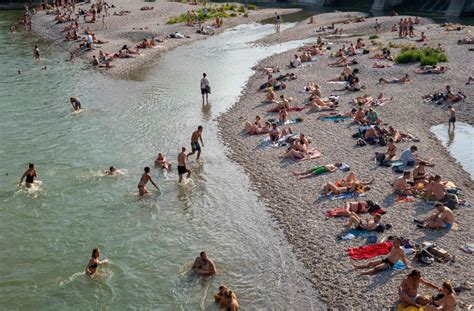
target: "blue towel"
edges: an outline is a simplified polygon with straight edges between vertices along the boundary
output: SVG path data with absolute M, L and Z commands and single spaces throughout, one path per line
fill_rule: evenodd
M 352 198 L 366 196 L 364 195 L 366 194 L 362 193 L 355 192 L 347 193 L 348 192 L 340 194 L 333 196 L 335 195 L 331 194 L 327 197 L 332 201 L 338 199 L 350 199 Z
M 348 117 L 334 116 L 332 117 L 326 117 L 320 118 L 320 120 L 327 121 L 339 121 L 350 120 L 353 118 Z
M 406 265 L 404 264 L 402 260 L 398 260 L 392 268 L 395 270 L 403 270 L 407 269 Z

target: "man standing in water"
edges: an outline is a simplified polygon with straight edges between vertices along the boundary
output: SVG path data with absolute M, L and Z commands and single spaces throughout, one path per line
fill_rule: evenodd
M 32 184 L 34 183 L 34 179 L 37 178 L 37 174 L 35 169 L 34 164 L 30 163 L 29 166 L 29 168 L 25 171 L 20 180 L 19 185 L 20 186 L 25 178 L 26 176 L 25 185 L 27 188 L 31 188 Z
M 455 128 L 455 124 L 456 120 L 455 112 L 454 108 L 450 105 L 448 107 L 449 120 L 448 123 L 448 131 L 451 131 L 451 125 L 454 131 Z
M 191 174 L 191 170 L 190 170 L 186 167 L 187 159 L 186 152 L 186 148 L 184 147 L 182 147 L 182 151 L 178 154 L 178 168 L 177 166 L 179 177 L 179 183 L 182 183 L 183 177 L 183 175 L 187 173 L 186 179 L 187 178 L 189 178 Z
M 40 51 L 37 45 L 35 45 L 34 49 L 33 53 L 34 51 L 34 60 L 36 61 L 40 61 Z
M 200 85 L 202 97 L 202 104 L 208 104 L 208 94 L 212 93 L 211 92 L 210 82 L 209 81 L 207 77 L 206 73 L 203 73 L 203 77 L 200 82 Z
M 148 193 L 148 191 L 146 187 L 147 182 L 149 181 L 154 185 L 157 190 L 159 190 L 159 188 L 155 183 L 152 178 L 150 174 L 151 169 L 149 167 L 145 167 L 144 169 L 144 173 L 141 178 L 138 185 L 139 195 L 141 197 Z
M 207 256 L 206 252 L 202 251 L 198 257 L 196 258 L 192 268 L 193 271 L 200 275 L 207 276 L 211 276 L 215 274 L 216 273 L 216 269 L 215 265 L 211 259 Z
M 70 101 L 72 106 L 75 111 L 77 111 L 81 109 L 81 105 L 80 100 L 76 97 L 70 97 Z
M 203 148 L 204 146 L 202 135 L 203 128 L 202 126 L 198 126 L 197 130 L 193 132 L 191 138 L 191 142 L 192 152 L 187 155 L 187 158 L 192 155 L 197 151 L 197 154 L 196 159 L 199 160 L 200 158 L 201 151 L 201 147 L 199 143 L 199 139 L 201 142 Z

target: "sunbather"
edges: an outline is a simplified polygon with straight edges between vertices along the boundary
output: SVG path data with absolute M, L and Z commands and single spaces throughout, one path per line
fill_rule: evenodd
M 456 311 L 457 299 L 453 285 L 449 282 L 444 282 L 442 285 L 441 294 L 442 294 L 440 299 L 434 299 L 431 304 L 425 307 L 424 311 Z
M 424 66 L 420 68 L 416 70 L 415 69 L 415 73 L 420 74 L 441 74 L 446 72 L 448 68 L 444 66 Z
M 410 171 L 404 171 L 402 176 L 398 177 L 395 181 L 393 185 L 393 189 L 394 193 L 399 194 L 405 195 L 409 195 L 413 194 L 413 187 L 406 182 L 410 179 Z
M 359 181 L 355 179 L 355 175 L 352 173 L 350 173 L 347 179 L 338 181 L 336 183 L 328 182 L 323 188 L 322 194 L 327 195 L 331 193 L 337 195 L 343 193 L 351 193 L 357 191 L 363 191 L 370 190 L 370 188 L 365 186 L 372 184 L 371 183 L 375 180 L 373 179 L 365 181 Z
M 411 80 L 408 73 L 404 77 L 397 79 L 399 78 L 395 78 L 391 80 L 388 80 L 384 78 L 380 78 L 379 81 L 379 83 L 385 82 L 383 83 L 406 83 L 411 82 Z
M 390 64 L 384 64 L 376 62 L 372 65 L 372 68 L 380 69 L 392 67 L 391 66 Z
M 351 212 L 349 215 L 350 218 L 347 224 L 344 225 L 345 229 L 349 229 L 353 228 L 357 230 L 361 230 L 374 231 L 380 225 L 381 219 L 381 215 L 378 214 L 374 215 L 372 220 L 368 219 L 364 219 L 361 217 L 356 213 Z
M 312 168 L 303 172 L 293 172 L 293 175 L 298 177 L 298 179 L 302 179 L 307 178 L 314 176 L 320 175 L 326 173 L 330 173 L 335 172 L 338 168 L 342 166 L 342 163 L 338 162 L 334 164 L 327 164 L 325 165 L 312 167 Z
M 260 116 L 256 116 L 254 123 L 250 123 L 249 121 L 246 121 L 245 125 L 244 130 L 247 134 L 252 135 L 260 134 L 269 132 L 271 126 L 269 122 L 265 122 L 264 126 L 262 126 Z
M 304 135 L 305 134 L 300 134 L 300 138 L 294 141 L 292 145 L 281 157 L 288 158 L 295 160 L 301 159 L 305 157 L 308 154 L 309 142 Z
M 436 200 L 444 203 L 451 202 L 458 204 L 459 200 L 457 196 L 453 194 L 448 193 L 446 186 L 441 180 L 441 175 L 437 175 L 425 186 L 425 194 L 426 198 L 432 200 Z
M 454 215 L 452 211 L 441 203 L 435 203 L 436 212 L 427 218 L 421 221 L 417 221 L 417 226 L 422 227 L 434 229 L 445 229 L 450 230 L 454 223 Z
M 352 109 L 350 112 L 342 113 L 332 112 L 328 114 L 319 114 L 317 118 L 317 119 L 330 118 L 351 118 L 353 119 L 357 110 L 356 109 Z
M 385 270 L 391 268 L 401 259 L 406 266 L 411 270 L 412 267 L 408 259 L 407 259 L 403 250 L 401 247 L 401 239 L 397 237 L 393 240 L 393 244 L 392 248 L 390 252 L 386 258 L 373 261 L 365 264 L 357 265 L 353 263 L 353 267 L 356 269 L 361 269 L 372 268 L 369 270 L 365 271 L 360 274 L 367 275 L 372 274 L 378 271 Z

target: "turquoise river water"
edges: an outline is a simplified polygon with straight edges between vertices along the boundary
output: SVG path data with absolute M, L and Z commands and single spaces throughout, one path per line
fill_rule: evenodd
M 0 131 L 0 284 L 0 310 L 213 310 L 212 296 L 220 284 L 227 284 L 236 292 L 243 310 L 319 310 L 324 308 L 282 234 L 276 227 L 242 170 L 227 158 L 214 119 L 234 103 L 258 60 L 296 46 L 297 42 L 266 48 L 249 46 L 249 42 L 274 31 L 271 25 L 253 25 L 241 26 L 214 37 L 178 48 L 165 55 L 137 81 L 114 80 L 96 72 L 81 62 L 71 64 L 64 61 L 67 53 L 26 33 L 9 33 L 8 28 L 14 21 L 15 13 L 0 12 Z M 158 152 L 164 152 L 173 163 L 181 146 L 188 146 L 191 132 L 199 124 L 203 124 L 205 144 L 202 164 L 192 161 L 190 165 L 194 172 L 193 182 L 183 186 L 178 186 L 174 170 L 166 181 L 155 169 L 152 175 L 161 183 L 161 195 L 155 192 L 143 200 L 138 199 L 136 186 L 144 166 L 151 165 Z M 212 280 L 201 280 L 188 272 L 195 256 L 205 249 L 218 266 L 218 273 Z M 100 269 L 102 276 L 92 279 L 82 273 L 93 247 L 101 247 L 102 257 L 111 260 L 109 265 Z M 42 185 L 37 192 L 29 192 L 16 186 L 29 161 L 35 163 Z M 208 72 L 213 89 L 210 108 L 201 109 L 199 83 L 202 72 Z M 72 95 L 79 95 L 86 110 L 79 114 L 72 114 L 68 98 Z M 112 165 L 124 170 L 125 176 L 104 177 L 102 171 Z M 32 49 L 38 43 L 44 56 L 39 65 L 32 62 Z

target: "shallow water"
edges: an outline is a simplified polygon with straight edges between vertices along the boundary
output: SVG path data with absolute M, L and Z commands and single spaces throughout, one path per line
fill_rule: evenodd
M 456 127 L 454 131 L 448 131 L 448 124 L 442 124 L 431 127 L 431 132 L 435 134 L 436 136 L 449 151 L 452 156 L 457 159 L 464 169 L 466 171 L 470 174 L 472 179 L 474 179 L 474 150 L 473 146 L 474 140 L 474 127 L 468 124 L 460 122 L 456 122 Z
M 0 12 L 0 59 L 2 66 L 0 73 L 0 207 L 0 248 L 0 309 L 39 309 L 118 310 L 130 309 L 151 310 L 195 310 L 212 308 L 212 295 L 221 283 L 229 285 L 237 294 L 243 310 L 268 309 L 322 309 L 315 292 L 305 277 L 305 271 L 293 254 L 282 234 L 276 227 L 242 170 L 227 159 L 214 118 L 234 104 L 258 59 L 298 45 L 294 43 L 267 48 L 250 47 L 247 43 L 275 30 L 270 26 L 256 25 L 241 26 L 214 37 L 182 47 L 170 52 L 148 71 L 143 81 L 112 80 L 80 63 L 70 64 L 64 61 L 66 54 L 25 33 L 9 34 L 8 27 L 13 21 L 12 13 Z M 164 152 L 173 163 L 181 146 L 188 146 L 191 133 L 200 123 L 204 128 L 203 164 L 191 160 L 192 182 L 182 186 L 177 184 L 176 170 L 170 173 L 167 180 L 154 169 L 153 175 L 160 183 L 161 195 L 155 192 L 143 200 L 138 200 L 136 186 L 144 166 L 151 165 L 157 152 Z M 218 275 L 211 280 L 200 280 L 187 273 L 192 262 L 200 250 L 207 250 L 218 266 Z M 102 270 L 103 275 L 92 280 L 82 274 L 92 248 L 98 246 L 111 263 Z M 15 186 L 29 161 L 35 163 L 42 185 L 39 191 L 31 193 Z M 199 80 L 204 70 L 209 75 L 213 91 L 209 107 L 200 107 Z M 72 115 L 68 99 L 72 94 L 80 97 L 85 111 Z M 124 176 L 104 177 L 102 171 L 111 165 L 124 169 Z M 32 46 L 38 43 L 44 58 L 38 65 L 32 62 Z

